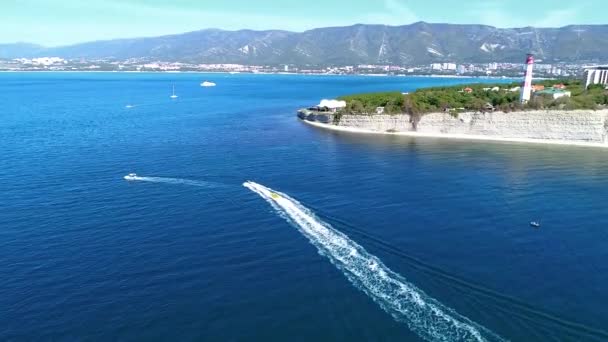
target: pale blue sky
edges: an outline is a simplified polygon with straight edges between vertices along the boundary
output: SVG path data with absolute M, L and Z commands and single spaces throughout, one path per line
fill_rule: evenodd
M 401 25 L 418 21 L 460 23 L 476 23 L 504 27 L 538 26 L 555 27 L 573 24 L 608 24 L 608 0 L 583 0 L 567 1 L 545 0 L 198 0 L 197 0 L 0 0 L 0 43 L 21 42 L 31 42 L 51 46 L 94 40 L 135 37 L 179 33 L 207 28 L 238 29 L 279 29 L 299 31 L 317 27 L 340 26 L 362 23 Z

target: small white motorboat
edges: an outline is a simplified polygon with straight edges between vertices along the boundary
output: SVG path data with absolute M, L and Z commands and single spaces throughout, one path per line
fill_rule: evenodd
M 207 81 L 205 81 L 201 83 L 200 86 L 205 87 L 212 87 L 216 86 L 216 83 Z
M 540 221 L 531 221 L 530 224 L 530 226 L 536 228 L 540 228 Z
M 124 179 L 128 181 L 134 181 L 138 179 L 138 177 L 136 173 L 129 173 L 128 175 L 124 176 Z

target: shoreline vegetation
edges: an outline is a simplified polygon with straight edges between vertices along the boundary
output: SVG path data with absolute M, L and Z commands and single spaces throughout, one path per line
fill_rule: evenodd
M 389 92 L 358 94 L 338 97 L 338 100 L 346 101 L 346 107 L 337 110 L 338 114 L 364 115 L 385 114 L 408 114 L 415 117 L 430 113 L 447 112 L 457 117 L 458 113 L 473 111 L 480 112 L 501 111 L 506 113 L 517 111 L 550 109 L 566 110 L 589 109 L 594 110 L 608 108 L 608 90 L 602 85 L 591 85 L 586 89 L 581 80 L 541 80 L 533 85 L 533 93 L 530 101 L 524 104 L 520 103 L 520 83 L 484 84 L 475 84 L 440 87 L 422 88 L 411 93 Z
M 520 102 L 520 83 L 484 84 L 474 84 L 443 87 L 423 88 L 410 93 L 389 92 L 358 94 L 339 97 L 338 101 L 344 101 L 341 108 L 314 107 L 298 111 L 298 117 L 308 124 L 332 130 L 349 132 L 476 140 L 502 141 L 602 147 L 608 147 L 608 89 L 600 85 L 592 85 L 586 89 L 581 80 L 544 80 L 535 82 L 531 100 L 524 104 Z

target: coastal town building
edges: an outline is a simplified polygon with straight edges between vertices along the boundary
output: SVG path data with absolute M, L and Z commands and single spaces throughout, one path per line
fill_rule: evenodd
M 586 80 L 586 87 L 589 87 L 589 85 L 596 84 L 608 85 L 608 65 L 606 66 L 598 66 L 586 68 L 585 72 Z
M 544 85 L 533 85 L 532 87 L 532 91 L 535 92 L 542 91 L 546 88 L 545 87 Z
M 442 66 L 442 70 L 449 70 L 453 71 L 457 69 L 457 65 L 454 63 L 443 63 Z
M 430 65 L 430 69 L 433 70 L 442 70 L 442 64 L 440 63 L 433 63 Z
M 535 92 L 535 95 L 548 95 L 552 97 L 553 99 L 557 99 L 563 97 L 571 97 L 571 92 L 553 87 L 548 89 L 542 90 Z
M 57 57 L 41 57 L 37 58 L 31 58 L 33 59 L 21 58 L 15 59 L 15 61 L 20 62 L 18 63 L 33 65 L 42 66 L 49 66 L 61 64 L 67 64 L 67 61 L 65 59 Z
M 318 105 L 314 107 L 308 108 L 311 110 L 330 112 L 337 112 L 338 110 L 346 107 L 346 102 L 341 100 L 329 99 L 322 99 Z
M 149 57 L 118 59 L 112 57 L 87 59 L 82 57 L 69 59 L 47 56 L 48 57 L 4 59 L 0 57 L 0 71 L 88 71 L 92 69 L 100 71 L 185 72 L 197 71 L 204 72 L 253 73 L 275 73 L 288 72 L 302 74 L 335 74 L 346 75 L 351 74 L 374 75 L 452 75 L 510 77 L 520 77 L 522 73 L 521 63 L 494 62 L 478 63 L 459 63 L 455 61 L 444 61 L 420 65 L 400 64 L 370 64 L 348 65 L 304 65 L 281 63 L 282 64 L 259 65 L 228 63 L 210 63 L 202 59 L 197 62 L 164 61 Z M 534 68 L 535 76 L 548 78 L 556 76 L 573 76 L 582 74 L 585 66 L 581 64 L 569 64 L 560 62 L 555 64 L 535 64 Z
M 566 89 L 566 86 L 564 84 L 560 83 L 561 84 L 557 84 L 553 85 L 553 88 L 556 89 Z

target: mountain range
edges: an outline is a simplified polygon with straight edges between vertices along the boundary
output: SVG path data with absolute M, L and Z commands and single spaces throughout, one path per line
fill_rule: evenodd
M 372 64 L 418 65 L 436 62 L 476 63 L 493 62 L 507 62 L 522 63 L 526 53 L 534 53 L 537 59 L 550 63 L 562 62 L 573 63 L 608 62 L 608 25 L 574 25 L 557 28 L 538 28 L 530 27 L 506 29 L 483 25 L 436 24 L 419 22 L 402 26 L 370 25 L 357 24 L 352 26 L 320 28 L 301 32 L 293 32 L 277 30 L 258 31 L 250 30 L 228 31 L 216 29 L 208 29 L 180 34 L 155 37 L 98 41 L 58 47 L 47 47 L 23 43 L 0 45 L 0 58 L 10 58 L 52 56 L 67 58 L 84 58 L 88 59 L 109 58 L 120 60 L 132 58 L 145 58 L 155 60 L 197 63 L 232 63 L 258 65 L 290 64 L 295 65 L 339 65 Z

